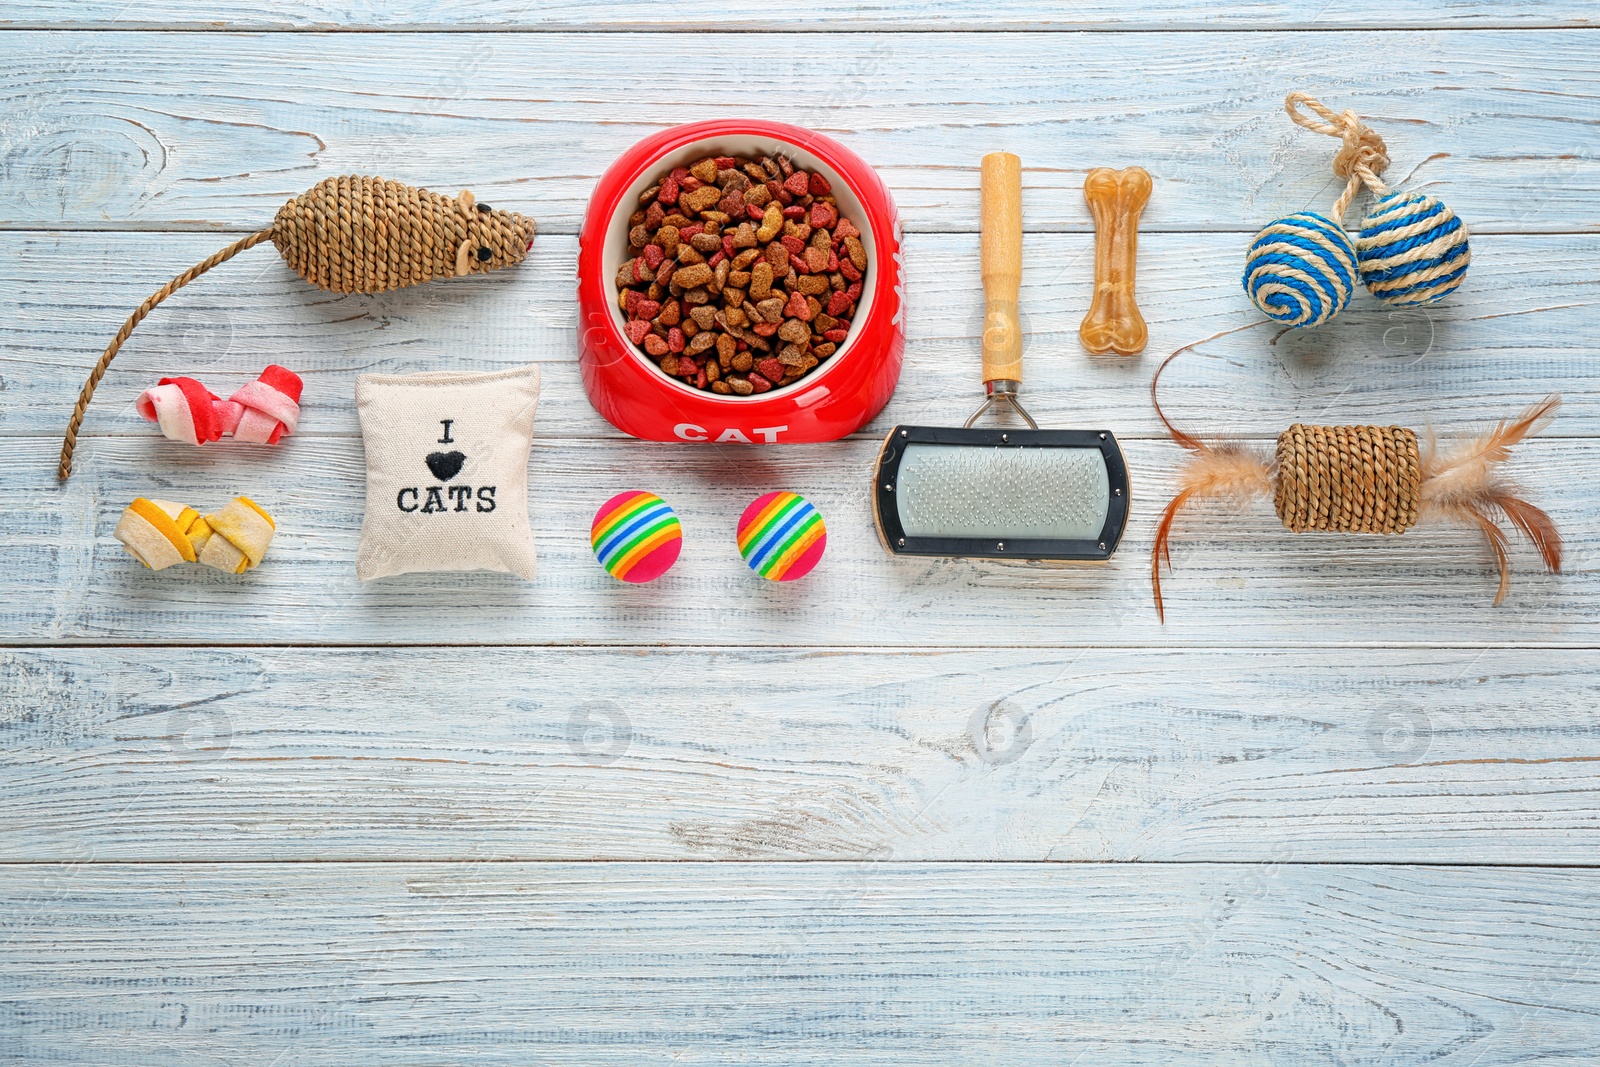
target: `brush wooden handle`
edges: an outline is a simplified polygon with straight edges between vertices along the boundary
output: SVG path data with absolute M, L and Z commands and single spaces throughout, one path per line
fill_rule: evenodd
M 1019 157 L 1010 153 L 998 152 L 984 155 L 981 166 L 981 272 L 986 304 L 981 342 L 984 383 L 1000 380 L 1021 382 L 1022 333 L 1018 316 L 1021 269 L 1021 186 Z

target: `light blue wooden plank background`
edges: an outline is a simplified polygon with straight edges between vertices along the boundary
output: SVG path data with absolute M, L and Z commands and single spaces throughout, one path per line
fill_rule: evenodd
M 1382 3 L 809 3 L 803 11 L 689 3 L 16 0 L 0 12 L 0 893 L 0 1064 L 295 1064 L 1567 1064 L 1600 1061 L 1600 795 L 1595 350 L 1600 222 L 1600 41 L 1591 4 L 1532 2 Z M 571 362 L 573 235 L 594 178 L 621 149 L 663 124 L 734 113 L 791 120 L 840 136 L 882 171 L 903 211 L 911 310 L 906 376 L 885 416 L 851 442 L 758 453 L 630 443 L 592 413 Z M 1476 428 L 1558 389 L 1567 407 L 1512 467 L 1567 534 L 1565 573 L 1545 576 L 1519 545 L 1511 601 L 1496 611 L 1484 550 L 1461 530 L 1418 530 L 1399 540 L 1294 538 L 1265 510 L 1200 513 L 1180 531 L 1166 627 L 1155 625 L 1146 585 L 1152 516 L 1177 460 L 1147 405 L 1154 357 L 1251 315 L 1235 280 L 1240 244 L 1267 217 L 1332 201 L 1331 142 L 1295 129 L 1279 110 L 1290 87 L 1366 113 L 1391 143 L 1396 173 L 1450 203 L 1474 227 L 1474 272 L 1458 298 L 1425 314 L 1395 316 L 1361 304 L 1315 336 L 1218 344 L 1174 371 L 1173 412 L 1216 431 L 1264 441 L 1296 418 Z M 1127 439 L 1139 501 L 1122 554 L 1103 570 L 887 559 L 873 536 L 864 491 L 876 434 L 892 422 L 963 419 L 975 395 L 977 158 L 1002 147 L 1024 158 L 1029 395 L 1045 425 L 1104 423 Z M 531 490 L 543 572 L 532 585 L 483 576 L 405 579 L 363 589 L 353 579 L 362 461 L 350 393 L 358 370 L 504 366 L 533 359 L 544 371 Z M 74 481 L 54 483 L 55 439 L 88 364 L 142 296 L 322 176 L 373 171 L 522 208 L 541 221 L 534 257 L 516 272 L 378 297 L 333 298 L 305 287 L 263 249 L 221 268 L 159 309 L 118 359 L 90 415 Z M 109 536 L 127 499 L 158 490 L 211 502 L 247 490 L 284 520 L 267 565 L 246 579 L 140 573 Z M 192 372 L 231 388 L 272 359 L 307 373 L 305 431 L 273 454 L 166 444 L 131 414 L 132 398 L 159 373 Z M 1139 269 L 1152 346 L 1139 361 L 1087 361 L 1075 345 L 1093 264 L 1083 171 L 1134 162 L 1156 174 Z M 582 538 L 595 503 L 643 474 L 691 523 L 683 563 L 654 587 L 622 590 L 591 563 Z M 813 495 L 830 519 L 829 559 L 800 588 L 763 588 L 730 555 L 727 527 L 747 497 L 780 483 Z

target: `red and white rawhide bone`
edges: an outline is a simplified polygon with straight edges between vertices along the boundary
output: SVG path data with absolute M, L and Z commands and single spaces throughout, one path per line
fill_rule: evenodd
M 271 365 L 255 380 L 238 389 L 226 402 L 208 391 L 199 381 L 186 377 L 164 378 L 137 398 L 137 411 L 147 420 L 158 423 L 163 435 L 173 440 L 199 445 L 228 436 L 242 442 L 276 444 L 283 435 L 292 433 L 297 425 L 303 382 L 297 374 L 281 366 Z

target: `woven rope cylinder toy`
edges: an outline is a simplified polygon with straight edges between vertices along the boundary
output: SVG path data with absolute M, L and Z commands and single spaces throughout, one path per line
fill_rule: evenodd
M 1274 462 L 1277 470 L 1274 503 L 1278 517 L 1289 530 L 1297 533 L 1313 531 L 1399 534 L 1417 524 L 1420 500 L 1421 468 L 1416 432 L 1401 427 L 1304 425 L 1296 423 L 1279 435 Z
M 1350 109 L 1337 114 L 1307 94 L 1295 91 L 1284 100 L 1287 113 L 1300 126 L 1342 140 L 1332 168 L 1347 184 L 1326 216 L 1305 211 L 1276 220 L 1260 231 L 1247 252 L 1243 284 L 1248 296 L 1265 315 L 1290 327 L 1312 327 L 1328 321 L 1346 306 L 1357 275 L 1376 299 L 1393 307 L 1413 307 L 1436 303 L 1460 286 L 1471 260 L 1466 227 L 1447 207 L 1429 195 L 1394 191 L 1378 177 L 1390 165 L 1385 142 Z M 1345 212 L 1363 185 L 1376 197 L 1354 240 L 1342 229 Z
M 244 251 L 270 239 L 288 265 L 308 283 L 333 292 L 374 294 L 448 277 L 489 272 L 522 262 L 531 248 L 537 230 L 534 220 L 514 212 L 492 209 L 464 189 L 455 198 L 380 177 L 350 175 L 327 179 L 282 206 L 270 227 L 244 237 L 182 273 L 143 302 L 126 320 L 86 380 L 66 431 L 57 477 L 68 479 L 78 433 L 94 391 L 119 349 L 151 310 L 189 282 Z
M 1280 521 L 1291 531 L 1398 535 L 1425 521 L 1450 520 L 1479 530 L 1498 564 L 1501 578 L 1494 603 L 1500 604 L 1510 587 L 1507 522 L 1535 545 L 1549 571 L 1560 571 L 1562 539 L 1550 516 L 1527 500 L 1501 470 L 1513 446 L 1538 429 L 1554 413 L 1560 398 L 1551 396 L 1484 434 L 1442 448 L 1420 442 L 1415 431 L 1397 426 L 1334 426 L 1294 424 L 1280 434 L 1272 456 L 1241 442 L 1209 443 L 1174 426 L 1162 410 L 1155 391 L 1163 370 L 1192 344 L 1173 353 L 1157 371 L 1150 388 L 1156 412 L 1173 439 L 1189 452 L 1177 476 L 1178 490 L 1159 519 L 1152 555 L 1151 578 L 1158 615 L 1165 618 L 1161 590 L 1161 563 L 1170 564 L 1170 534 L 1177 516 L 1191 502 L 1220 496 L 1241 505 L 1270 494 Z

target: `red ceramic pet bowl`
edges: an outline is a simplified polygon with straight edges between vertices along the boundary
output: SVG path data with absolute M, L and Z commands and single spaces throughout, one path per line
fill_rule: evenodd
M 860 157 L 834 140 L 802 128 L 774 122 L 721 120 L 677 126 L 637 142 L 605 172 L 590 200 L 580 236 L 578 278 L 580 368 L 587 395 L 598 412 L 621 431 L 646 440 L 727 443 L 821 442 L 841 438 L 861 428 L 883 408 L 894 390 L 902 364 L 905 330 L 899 224 L 888 188 Z M 629 216 L 640 207 L 639 195 L 666 172 L 710 155 L 769 156 L 786 155 L 798 169 L 825 175 L 842 213 L 858 226 L 869 261 L 866 283 L 846 340 L 822 365 L 791 385 L 744 397 L 699 390 L 667 375 L 627 339 L 614 278 L 629 252 Z

